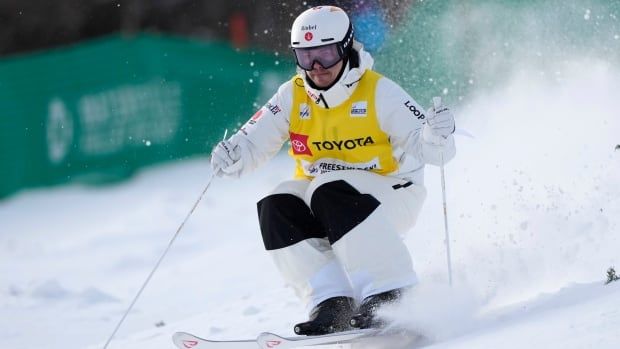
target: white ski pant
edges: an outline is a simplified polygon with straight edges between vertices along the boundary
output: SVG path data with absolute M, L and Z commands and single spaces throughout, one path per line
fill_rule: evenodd
M 417 281 L 410 254 L 403 240 L 406 233 L 415 223 L 426 194 L 425 188 L 402 179 L 359 170 L 346 170 L 326 173 L 311 180 L 293 180 L 284 182 L 277 186 L 273 192 L 258 203 L 259 218 L 265 246 L 285 280 L 310 310 L 324 300 L 336 296 L 348 296 L 360 301 L 366 297 L 389 290 L 415 285 Z

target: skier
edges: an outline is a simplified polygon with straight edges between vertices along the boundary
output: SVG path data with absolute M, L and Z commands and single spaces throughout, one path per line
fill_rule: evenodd
M 404 234 L 414 225 L 426 195 L 423 180 L 424 164 L 439 165 L 455 156 L 453 135 L 455 123 L 449 108 L 436 105 L 426 111 L 396 83 L 372 70 L 373 59 L 354 38 L 352 25 L 345 11 L 335 6 L 320 6 L 306 10 L 295 19 L 291 31 L 291 44 L 297 66 L 297 75 L 281 85 L 273 97 L 232 137 L 219 143 L 212 152 L 211 169 L 219 176 L 238 177 L 246 174 L 276 155 L 286 140 L 291 142 L 289 153 L 296 162 L 294 179 L 283 182 L 257 204 L 259 223 L 265 247 L 285 280 L 307 306 L 310 319 L 294 326 L 295 333 L 302 335 L 318 335 L 358 328 L 380 327 L 382 323 L 377 314 L 377 309 L 400 298 L 403 292 L 418 283 L 411 257 L 403 240 Z

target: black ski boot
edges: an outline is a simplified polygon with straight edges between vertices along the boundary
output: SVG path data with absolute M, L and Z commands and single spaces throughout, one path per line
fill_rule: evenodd
M 308 321 L 295 325 L 294 332 L 299 335 L 321 335 L 349 330 L 350 329 L 350 321 L 353 311 L 355 302 L 352 298 L 346 297 L 334 297 L 326 300 L 317 305 L 312 311 Z
M 350 321 L 350 325 L 355 328 L 359 328 L 363 329 L 370 328 L 380 328 L 385 326 L 384 322 L 376 316 L 378 309 L 387 304 L 393 303 L 399 300 L 403 291 L 402 289 L 396 289 L 389 291 L 369 296 L 363 300 L 356 314 L 351 317 Z

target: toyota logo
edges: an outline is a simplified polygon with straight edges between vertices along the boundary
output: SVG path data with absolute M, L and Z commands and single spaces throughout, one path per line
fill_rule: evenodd
M 291 144 L 297 153 L 301 153 L 306 151 L 306 147 L 301 141 L 297 140 L 292 140 Z

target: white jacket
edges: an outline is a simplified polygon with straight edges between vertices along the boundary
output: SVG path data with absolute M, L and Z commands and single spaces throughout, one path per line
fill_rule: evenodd
M 425 164 L 440 165 L 442 151 L 445 163 L 455 156 L 454 140 L 452 135 L 445 139 L 432 134 L 425 122 L 424 110 L 401 86 L 383 76 L 377 83 L 376 92 L 376 111 L 381 129 L 389 136 L 394 149 L 394 156 L 399 160 L 400 168 L 394 175 L 411 180 L 417 184 L 423 184 L 423 169 Z M 293 98 L 292 85 L 293 81 L 289 80 L 281 85 L 275 95 L 230 139 L 231 143 L 240 147 L 242 166 L 241 174 L 248 173 L 276 155 L 283 145 L 289 138 L 289 122 Z M 374 61 L 370 54 L 364 50 L 361 44 L 354 42 L 354 49 L 359 53 L 360 61 L 359 67 L 350 69 L 348 64 L 339 81 L 327 91 L 314 89 L 305 83 L 306 92 L 321 107 L 329 106 L 334 107 L 345 101 L 353 92 L 366 69 L 371 69 Z M 297 69 L 301 76 L 305 76 L 305 71 Z

